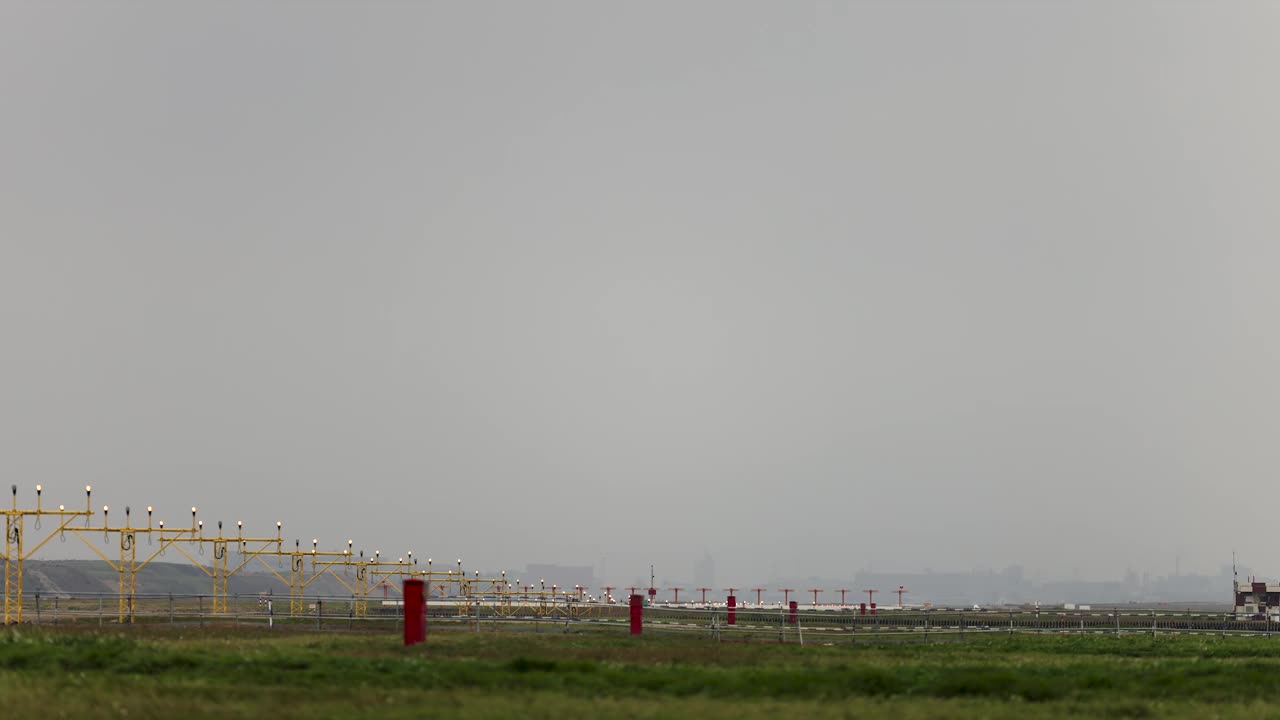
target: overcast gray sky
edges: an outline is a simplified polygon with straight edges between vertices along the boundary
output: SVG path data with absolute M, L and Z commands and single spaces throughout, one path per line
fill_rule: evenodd
M 241 520 L 263 534 L 283 519 L 287 537 L 465 560 L 470 567 L 518 568 L 529 562 L 607 565 L 610 577 L 629 582 L 655 561 L 662 576 L 686 579 L 704 550 L 715 556 L 720 584 L 768 576 L 1023 565 L 1044 575 L 1116 577 L 1125 569 L 1216 571 L 1235 550 L 1261 573 L 1280 574 L 1273 552 L 1280 427 L 1280 202 L 1279 2 L 974 2 L 32 3 L 0 1 L 0 473 L 24 490 L 43 482 L 49 501 L 80 504 L 85 482 L 105 504 L 156 505 L 160 517 Z

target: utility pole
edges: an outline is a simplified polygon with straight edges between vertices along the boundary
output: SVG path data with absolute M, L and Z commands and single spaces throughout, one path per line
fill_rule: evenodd
M 757 595 L 757 607 L 762 606 L 761 595 L 764 590 L 766 589 L 762 588 L 756 588 L 752 589 Z
M 903 608 L 902 596 L 910 592 L 904 588 L 904 586 L 900 585 L 897 591 L 898 597 L 898 608 L 901 609 Z
M 706 592 L 713 590 L 712 588 L 700 587 L 695 589 L 701 593 L 701 604 L 706 605 Z
M 869 597 L 868 603 L 874 607 L 874 602 L 873 598 L 874 594 L 880 592 L 878 589 L 873 589 L 869 590 L 862 591 L 867 593 Z
M 808 589 L 809 592 L 813 593 L 813 607 L 816 608 L 818 604 L 818 594 L 824 591 L 820 589 Z
M 839 589 L 841 596 L 841 607 L 846 607 L 846 593 L 849 591 L 846 589 Z

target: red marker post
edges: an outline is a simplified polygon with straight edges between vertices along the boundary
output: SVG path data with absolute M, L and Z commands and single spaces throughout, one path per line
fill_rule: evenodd
M 630 635 L 640 635 L 642 631 L 643 604 L 644 600 L 643 596 L 636 593 L 630 594 Z
M 736 595 L 728 595 L 726 600 L 727 616 L 727 625 L 736 625 Z
M 798 614 L 798 605 L 797 601 L 789 601 L 789 610 L 788 623 L 793 625 L 797 624 Z
M 404 642 L 406 646 L 426 641 L 426 616 L 425 583 L 420 579 L 410 578 L 403 581 Z

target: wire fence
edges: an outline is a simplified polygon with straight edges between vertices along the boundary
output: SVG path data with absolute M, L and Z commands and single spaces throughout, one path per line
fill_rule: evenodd
M 330 630 L 379 629 L 390 632 L 403 625 L 403 602 L 398 599 L 379 599 L 349 595 L 318 595 L 296 596 L 268 594 L 226 595 L 173 593 L 121 595 L 113 593 L 39 593 L 23 594 L 23 624 L 52 625 L 164 625 L 287 628 Z M 563 596 L 559 599 L 477 595 L 466 597 L 431 598 L 427 606 L 427 617 L 433 623 L 471 626 L 478 630 L 508 625 L 523 625 L 535 630 L 597 624 L 619 626 L 614 620 L 626 621 L 626 606 L 584 602 Z
M 291 612 L 289 596 L 234 595 L 221 597 L 205 594 L 137 594 L 123 601 L 115 593 L 69 593 L 47 594 L 35 593 L 24 597 L 24 621 L 41 625 L 85 624 L 108 625 L 209 625 L 309 627 L 321 629 L 340 629 L 375 626 L 399 623 L 401 619 L 399 607 L 384 607 L 375 601 L 361 602 L 351 597 L 306 597 L 301 612 Z
M 984 635 L 1071 634 L 1131 636 L 1196 635 L 1271 637 L 1280 627 L 1271 616 L 1242 617 L 1230 612 L 1124 608 L 1089 610 L 963 609 L 885 610 L 866 615 L 853 608 L 792 611 L 784 607 L 737 608 L 659 605 L 643 608 L 643 633 L 698 635 L 724 641 L 814 642 L 818 643 L 953 640 Z M 229 595 L 220 598 L 217 608 L 210 594 L 138 594 L 123 602 L 112 593 L 34 593 L 25 597 L 26 621 L 43 625 L 181 625 L 329 630 L 378 630 L 395 633 L 403 622 L 403 605 L 397 600 L 380 600 L 346 596 Z M 428 622 L 462 626 L 479 631 L 507 627 L 536 631 L 571 631 L 597 628 L 629 632 L 629 607 L 622 604 L 582 602 L 568 597 L 559 602 L 483 596 L 468 598 L 434 599 L 427 606 Z
M 956 640 L 979 635 L 1061 634 L 1134 636 L 1199 635 L 1271 637 L 1280 627 L 1271 616 L 1244 618 L 1230 612 L 1174 611 L 1163 609 L 1120 608 L 1090 611 L 1001 609 L 977 610 L 942 609 L 920 610 L 883 610 L 873 615 L 851 610 L 816 610 L 792 612 L 784 608 L 735 610 L 731 624 L 727 608 L 695 609 L 658 607 L 644 609 L 644 632 L 704 632 L 724 640 L 773 640 L 785 642 L 847 642 Z

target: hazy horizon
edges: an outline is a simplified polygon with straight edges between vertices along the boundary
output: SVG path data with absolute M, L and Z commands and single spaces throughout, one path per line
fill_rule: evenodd
M 714 555 L 718 578 L 850 576 L 861 568 L 912 570 L 1018 566 L 1047 577 L 1116 578 L 1128 568 L 1214 574 L 1236 551 L 1241 563 L 1269 575 L 1267 494 L 1280 459 L 1278 311 L 1280 103 L 1274 90 L 1280 6 L 1272 3 L 710 2 L 336 3 L 11 2 L 0 4 L 0 306 L 1 473 L 27 503 L 41 482 L 46 503 L 80 506 L 88 483 L 96 505 L 147 507 L 174 525 L 199 517 L 322 544 L 453 559 L 478 568 L 591 564 L 624 578 Z M 71 551 L 55 540 L 40 558 Z

